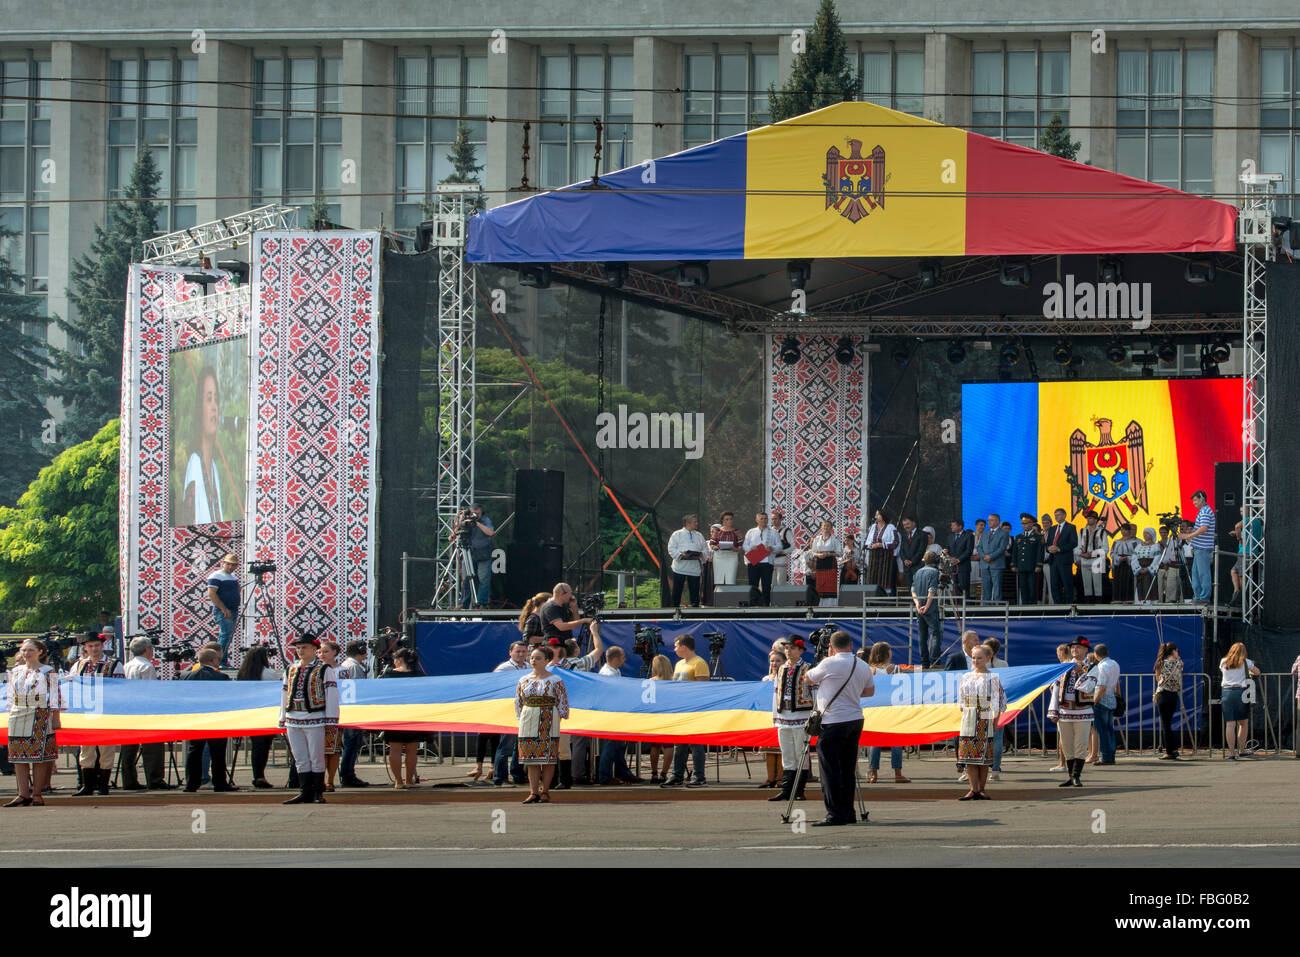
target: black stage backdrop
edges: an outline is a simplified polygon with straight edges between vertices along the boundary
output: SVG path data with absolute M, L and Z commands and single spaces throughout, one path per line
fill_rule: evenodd
M 1293 263 L 1267 263 L 1267 403 L 1267 517 L 1264 532 L 1265 547 L 1264 598 L 1260 624 L 1269 629 L 1300 629 L 1300 604 L 1291 592 L 1300 576 L 1300 551 L 1295 547 L 1300 538 L 1300 439 L 1295 428 L 1300 419 L 1300 391 L 1289 379 L 1300 366 L 1300 267 Z

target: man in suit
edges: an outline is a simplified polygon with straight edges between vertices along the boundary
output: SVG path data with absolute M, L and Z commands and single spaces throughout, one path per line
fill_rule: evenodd
M 1017 593 L 1018 604 L 1029 605 L 1037 604 L 1037 592 L 1036 573 L 1043 560 L 1043 540 L 1037 529 L 1035 519 L 1031 513 L 1022 513 L 1020 517 L 1023 531 L 1015 537 L 1012 546 L 1012 571 L 1016 573 Z
M 902 564 L 907 588 L 910 592 L 914 575 L 921 567 L 924 554 L 928 545 L 927 536 L 919 530 L 913 517 L 905 517 L 902 521 L 903 530 L 896 557 Z
M 973 667 L 971 656 L 973 649 L 981 643 L 979 637 L 974 630 L 966 630 L 962 636 L 962 651 L 952 653 L 945 662 L 944 670 L 959 671 L 970 671 Z
M 1046 552 L 1046 561 L 1050 570 L 1051 591 L 1053 603 L 1060 604 L 1074 604 L 1073 571 L 1073 553 L 1078 544 L 1078 535 L 1075 526 L 1066 522 L 1067 513 L 1065 509 L 1059 508 L 1054 511 L 1055 523 L 1047 533 Z
M 965 529 L 963 521 L 959 519 L 950 522 L 951 533 L 945 555 L 956 563 L 956 574 L 954 584 L 955 594 L 970 595 L 971 565 L 971 558 L 974 553 L 974 536 L 970 531 Z
M 198 790 L 202 773 L 202 758 L 205 744 L 211 754 L 211 777 L 214 791 L 219 792 L 240 790 L 230 783 L 226 765 L 227 738 L 209 739 L 192 739 L 185 742 L 184 754 L 185 766 L 185 791 L 192 793 Z M 207 680 L 228 681 L 230 677 L 216 668 L 222 656 L 219 648 L 205 646 L 198 652 L 196 667 L 180 675 L 180 680 Z
M 976 552 L 981 563 L 982 605 L 1000 604 L 1002 600 L 1002 573 L 1006 566 L 1006 556 L 1010 543 L 1009 535 L 1001 526 L 1000 516 L 993 512 L 989 517 L 987 526 L 976 544 Z

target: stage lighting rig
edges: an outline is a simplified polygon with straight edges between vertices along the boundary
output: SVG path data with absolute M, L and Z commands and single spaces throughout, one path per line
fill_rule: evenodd
M 1008 339 L 1001 347 L 999 353 L 1000 364 L 1006 368 L 1014 367 L 1020 360 L 1020 349 L 1018 344 L 1015 339 Z
M 940 261 L 936 259 L 922 259 L 918 267 L 919 287 L 923 289 L 933 288 L 939 284 L 942 273 Z
M 963 364 L 966 358 L 966 352 L 961 340 L 955 339 L 950 341 L 947 351 L 947 357 L 949 362 L 953 365 L 959 365 Z
M 600 265 L 601 275 L 598 281 L 607 286 L 614 288 L 620 288 L 625 284 L 628 273 L 628 264 L 624 262 L 607 262 Z
M 1177 347 L 1171 337 L 1165 337 L 1156 345 L 1155 352 L 1156 356 L 1162 363 L 1171 364 L 1177 360 L 1178 352 Z
M 1195 260 L 1188 262 L 1185 268 L 1185 281 L 1190 284 L 1202 284 L 1213 283 L 1216 278 L 1216 268 L 1213 260 Z
M 911 356 L 911 349 L 909 343 L 905 340 L 898 340 L 894 345 L 891 352 L 891 357 L 893 361 L 898 367 L 903 368 L 909 364 Z
M 1113 337 L 1107 345 L 1105 351 L 1106 357 L 1110 363 L 1116 366 L 1123 365 L 1127 356 L 1127 352 L 1125 347 L 1119 337 Z
M 1005 286 L 1022 288 L 1029 286 L 1031 279 L 1031 267 L 1028 259 L 1003 259 L 1000 264 L 999 277 L 1000 283 Z
M 1059 338 L 1052 350 L 1052 356 L 1054 361 L 1063 366 L 1069 366 L 1073 358 L 1072 346 L 1070 342 L 1067 338 Z
M 842 336 L 835 341 L 835 357 L 838 362 L 843 365 L 851 365 L 854 359 L 856 350 L 853 340 L 847 336 Z
M 1231 347 L 1225 336 L 1220 335 L 1213 340 L 1209 350 L 1211 356 L 1216 363 L 1227 363 L 1231 356 Z
M 797 336 L 790 335 L 785 337 L 782 343 L 780 353 L 781 361 L 787 365 L 793 365 L 799 362 L 801 355 L 801 351 L 798 343 Z
M 811 260 L 793 260 L 787 263 L 787 274 L 791 291 L 805 290 L 811 276 Z
M 676 268 L 676 283 L 680 288 L 695 289 L 707 287 L 709 279 L 708 263 L 704 261 L 679 262 Z
M 1123 277 L 1122 261 L 1116 257 L 1101 257 L 1098 262 L 1098 274 L 1099 282 L 1108 283 L 1117 283 L 1122 281 Z
M 518 265 L 518 279 L 520 287 L 543 289 L 549 288 L 551 284 L 552 273 L 550 263 L 530 263 Z
M 1199 363 L 1202 376 L 1209 378 L 1217 378 L 1220 374 L 1219 366 L 1212 355 L 1209 345 L 1202 343 Z

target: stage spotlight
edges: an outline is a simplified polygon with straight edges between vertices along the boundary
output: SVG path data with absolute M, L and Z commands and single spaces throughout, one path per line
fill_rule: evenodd
M 1217 378 L 1220 374 L 1219 366 L 1212 356 L 1208 345 L 1203 344 L 1200 356 L 1200 369 L 1202 376 L 1209 378 Z
M 551 284 L 551 266 L 546 263 L 537 264 L 531 263 L 529 264 L 520 264 L 518 268 L 518 280 L 521 287 L 544 289 L 549 288 Z
M 999 281 L 1003 285 L 1011 287 L 1026 287 L 1030 284 L 1031 274 L 1030 262 L 1026 259 L 1018 259 L 1014 260 L 1004 259 L 1000 265 Z
M 1115 257 L 1101 257 L 1098 264 L 1098 274 L 1100 282 L 1109 283 L 1116 283 L 1122 281 L 1123 273 L 1121 260 Z
M 796 337 L 791 335 L 784 338 L 781 346 L 780 355 L 782 362 L 788 365 L 793 365 L 799 362 L 801 355 L 801 351 Z
M 1185 270 L 1185 281 L 1191 284 L 1199 284 L 1214 283 L 1216 276 L 1216 269 L 1213 260 L 1206 260 L 1202 261 L 1188 261 Z
M 1056 343 L 1052 350 L 1052 356 L 1055 362 L 1063 366 L 1068 366 L 1071 362 L 1073 356 L 1072 347 L 1068 339 L 1061 337 Z
M 933 288 L 939 284 L 941 277 L 941 266 L 938 259 L 922 259 L 918 268 L 919 285 L 921 289 Z
M 960 340 L 953 339 L 949 344 L 947 352 L 947 357 L 949 362 L 954 365 L 959 365 L 965 362 L 966 356 L 965 348 Z
M 836 340 L 835 347 L 835 357 L 838 362 L 843 365 L 851 365 L 855 356 L 855 348 L 853 340 L 847 336 L 842 336 Z
M 1010 367 L 1014 366 L 1019 362 L 1020 356 L 1020 349 L 1017 343 L 1014 339 L 1009 339 L 1002 346 L 999 352 L 1000 364 L 1005 367 Z
M 613 288 L 621 288 L 625 283 L 628 272 L 628 264 L 624 262 L 607 262 L 600 265 L 600 277 L 599 282 Z
M 708 263 L 703 261 L 680 262 L 676 268 L 676 282 L 679 287 L 686 288 L 702 288 L 708 285 L 709 277 Z
M 1160 361 L 1166 364 L 1173 364 L 1177 359 L 1178 355 L 1178 351 L 1177 347 L 1171 338 L 1166 337 L 1159 342 L 1155 350 L 1155 354 Z
M 1123 365 L 1127 357 L 1127 352 L 1122 342 L 1118 337 L 1114 337 L 1109 341 L 1105 351 L 1106 357 L 1113 365 L 1118 366 Z
M 792 260 L 787 265 L 787 273 L 791 291 L 804 290 L 811 277 L 811 260 Z
M 1216 363 L 1225 363 L 1229 361 L 1231 354 L 1231 348 L 1225 336 L 1219 335 L 1213 342 L 1210 347 L 1210 354 Z
M 901 368 L 905 367 L 910 363 L 911 352 L 908 341 L 900 340 L 893 347 L 891 353 L 891 357 L 894 363 Z

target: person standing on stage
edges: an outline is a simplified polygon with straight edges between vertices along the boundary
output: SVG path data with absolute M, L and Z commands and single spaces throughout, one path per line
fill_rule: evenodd
M 738 529 L 734 528 L 734 512 L 726 511 L 721 514 L 721 525 L 713 530 L 708 546 L 713 556 L 714 585 L 735 584 L 740 560 L 740 551 L 744 536 Z
M 794 549 L 794 543 L 791 531 L 784 523 L 784 514 L 778 509 L 773 509 L 770 513 L 770 525 L 780 541 L 780 548 L 773 557 L 773 585 L 790 585 L 790 572 L 789 568 L 790 554 Z
M 108 795 L 111 776 L 119 749 L 118 745 L 82 745 L 79 754 L 79 764 L 82 776 L 82 784 L 74 796 Z M 82 642 L 80 654 L 70 671 L 73 678 L 124 678 L 125 674 L 121 663 L 104 655 L 104 636 L 90 633 Z
M 47 654 L 47 646 L 37 639 L 25 639 L 19 647 L 16 664 L 7 672 L 8 704 L 8 740 L 9 760 L 14 766 L 17 779 L 17 796 L 5 806 L 45 806 L 42 792 L 48 789 L 57 755 L 56 732 L 60 727 L 59 713 L 65 706 L 61 696 L 57 671 L 40 660 Z
M 749 602 L 751 606 L 770 606 L 774 565 L 773 558 L 782 545 L 780 539 L 775 531 L 768 527 L 768 516 L 764 511 L 755 514 L 756 525 L 747 532 L 744 538 L 741 550 L 747 569 L 748 579 L 750 587 Z M 755 549 L 766 549 L 766 554 L 751 561 L 750 553 Z
M 707 546 L 704 538 L 698 530 L 698 517 L 693 514 L 684 515 L 682 528 L 672 533 L 668 543 L 668 550 L 672 563 L 673 580 L 671 606 L 675 608 L 680 606 L 684 587 L 688 589 L 691 607 L 700 607 L 701 593 L 702 560 Z
M 782 774 L 779 793 L 770 797 L 769 801 L 787 801 L 793 793 L 796 800 L 804 800 L 806 785 L 811 772 L 811 758 L 805 756 L 806 733 L 805 726 L 814 705 L 814 691 L 807 681 L 807 675 L 811 667 L 803 658 L 806 646 L 803 638 L 795 638 L 785 645 L 785 662 L 781 664 L 773 678 L 773 700 L 772 711 L 781 753 Z
M 339 716 L 339 700 L 336 671 L 318 657 L 320 640 L 310 633 L 301 633 L 293 645 L 298 658 L 287 670 L 282 691 L 279 726 L 285 729 L 298 771 L 301 789 L 299 796 L 286 800 L 283 804 L 324 803 L 325 779 L 325 749 L 327 729 L 337 727 Z
M 902 519 L 903 528 L 897 552 L 897 558 L 901 564 L 905 587 L 910 590 L 913 577 L 920 568 L 928 543 L 925 535 L 919 530 L 914 517 L 908 516 Z
M 894 555 L 899 543 L 899 536 L 896 527 L 890 522 L 888 513 L 882 508 L 875 511 L 873 523 L 868 528 L 863 544 L 867 560 L 867 572 L 864 584 L 877 584 L 886 595 L 893 595 L 897 578 Z
M 1109 551 L 1109 539 L 1105 527 L 1100 525 L 1098 513 L 1090 509 L 1085 514 L 1086 525 L 1080 534 L 1079 543 L 1079 569 L 1082 581 L 1085 600 L 1092 599 L 1086 603 L 1094 604 L 1103 602 L 1103 581 L 1106 570 L 1106 557 Z
M 1126 523 L 1121 526 L 1121 537 L 1113 542 L 1110 550 L 1112 569 L 1112 603 L 1133 603 L 1135 594 L 1135 573 L 1133 555 L 1140 543 L 1136 536 L 1136 526 L 1131 523 Z
M 1042 563 L 1044 554 L 1042 536 L 1038 533 L 1035 520 L 1031 513 L 1021 513 L 1020 517 L 1023 531 L 1013 541 L 1011 553 L 1011 569 L 1016 573 L 1017 593 L 1017 603 L 1024 605 L 1037 604 L 1037 581 L 1036 574 Z
M 235 572 L 238 562 L 234 554 L 228 553 L 221 558 L 219 570 L 209 575 L 207 596 L 212 609 L 214 620 L 219 628 L 219 639 L 222 649 L 221 662 L 224 666 L 228 659 L 228 650 L 236 628 L 236 619 L 240 603 L 240 584 Z
M 452 534 L 459 536 L 465 531 L 469 532 L 468 548 L 473 565 L 473 574 L 466 577 L 463 587 L 462 608 L 487 608 L 491 599 L 492 555 L 492 539 L 495 534 L 493 523 L 485 514 L 482 504 L 475 503 L 458 519 Z
M 964 522 L 959 518 L 950 523 L 950 536 L 944 554 L 955 563 L 955 575 L 953 580 L 954 594 L 970 597 L 971 567 L 971 558 L 974 553 L 974 535 L 964 528 Z
M 917 613 L 918 632 L 923 668 L 929 668 L 932 662 L 937 662 L 941 652 L 942 634 L 941 611 L 940 607 L 938 557 L 933 553 L 928 552 L 924 555 L 922 568 L 916 572 L 911 585 L 911 597 Z
M 1157 544 L 1155 529 L 1148 527 L 1143 529 L 1143 537 L 1140 543 L 1136 545 L 1130 560 L 1134 577 L 1134 599 L 1137 604 L 1155 604 L 1158 598 L 1157 587 L 1161 547 Z
M 1213 594 L 1213 574 L 1215 539 L 1215 513 L 1208 505 L 1208 498 L 1204 490 L 1197 490 L 1192 497 L 1192 504 L 1199 509 L 1192 529 L 1179 534 L 1180 540 L 1190 543 L 1193 550 L 1191 572 L 1194 600 L 1201 604 L 1209 604 Z
M 988 524 L 985 530 L 977 539 L 976 550 L 980 560 L 982 593 L 981 600 L 982 605 L 1000 604 L 1002 600 L 1002 572 L 1006 565 L 1006 554 L 1009 549 L 1010 541 L 1008 533 L 1001 528 L 1000 516 L 994 513 L 989 516 Z
M 1074 662 L 1074 667 L 1053 683 L 1048 713 L 1048 719 L 1057 725 L 1058 738 L 1069 776 L 1059 787 L 1082 787 L 1081 776 L 1092 730 L 1093 716 L 1092 696 L 1096 680 L 1088 676 L 1085 661 L 1089 648 L 1087 641 L 1080 638 L 1071 643 L 1070 649 Z
M 838 564 L 842 549 L 839 539 L 834 535 L 832 523 L 828 520 L 822 522 L 818 533 L 809 545 L 806 555 L 807 566 L 806 573 L 806 602 L 809 607 L 814 607 L 820 604 L 821 598 L 826 597 L 834 598 L 838 593 Z M 829 583 L 823 588 L 818 588 L 818 572 L 832 572 Z
M 1078 535 L 1076 527 L 1066 521 L 1067 514 L 1065 509 L 1059 508 L 1054 511 L 1055 523 L 1047 533 L 1046 560 L 1050 569 L 1051 594 L 1053 603 L 1072 605 L 1074 601 L 1073 570 L 1074 552 L 1078 544 Z
M 822 716 L 817 748 L 823 794 L 827 815 L 825 820 L 813 822 L 813 826 L 839 826 L 857 823 L 854 801 L 859 744 L 863 727 L 862 698 L 872 696 L 875 687 L 871 669 L 852 653 L 852 640 L 846 632 L 838 631 L 831 636 L 829 656 L 807 672 L 806 678 L 816 689 L 815 704 Z

